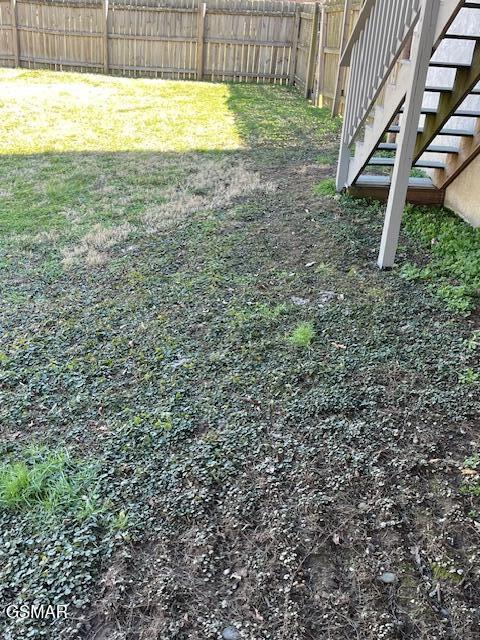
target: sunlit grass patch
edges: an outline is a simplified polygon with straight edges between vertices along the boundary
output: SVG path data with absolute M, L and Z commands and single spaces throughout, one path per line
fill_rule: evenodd
M 77 151 L 180 151 L 225 149 L 235 149 L 242 146 L 233 115 L 228 107 L 229 89 L 227 85 L 164 80 L 134 79 L 42 71 L 8 70 L 0 70 L 0 154 L 22 154 Z

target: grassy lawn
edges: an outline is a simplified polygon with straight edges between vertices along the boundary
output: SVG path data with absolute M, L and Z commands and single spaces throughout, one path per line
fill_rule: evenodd
M 376 270 L 375 261 L 382 221 L 379 206 L 332 196 L 314 186 L 333 175 L 339 123 L 289 88 L 126 79 L 60 73 L 0 70 L 0 298 L 0 628 L 6 640 L 34 637 L 103 640 L 217 640 L 228 627 L 230 636 L 252 640 L 454 640 L 479 638 L 480 445 L 478 441 L 480 332 L 476 312 L 468 317 L 451 312 L 423 282 Z M 35 600 L 69 605 L 68 620 L 11 620 L 2 615 L 5 604 Z M 405 264 L 425 262 L 427 253 L 412 237 L 403 236 L 398 259 Z

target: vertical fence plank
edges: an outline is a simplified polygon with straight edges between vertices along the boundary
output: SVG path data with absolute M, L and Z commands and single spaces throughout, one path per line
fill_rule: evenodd
M 197 16 L 197 41 L 196 58 L 197 66 L 196 79 L 202 81 L 204 69 L 204 43 L 205 23 L 207 8 L 206 3 L 200 3 L 198 7 Z
M 343 19 L 340 46 L 340 50 L 339 59 L 340 59 L 347 43 L 349 32 L 348 27 L 351 10 L 352 0 L 346 0 L 345 3 L 344 15 Z M 339 66 L 338 67 L 332 110 L 332 115 L 338 115 L 339 106 L 342 88 L 342 81 L 344 78 L 344 69 Z
M 109 74 L 109 57 L 108 46 L 109 48 L 108 39 L 108 22 L 109 4 L 109 0 L 102 0 L 102 27 L 103 35 L 102 39 L 103 43 L 103 69 L 105 74 Z
M 308 99 L 312 85 L 315 57 L 316 45 L 317 41 L 318 27 L 319 5 L 315 3 L 312 21 L 312 26 L 306 70 L 304 98 Z
M 19 37 L 18 32 L 17 5 L 16 0 L 12 0 L 10 5 L 11 9 L 11 17 L 12 25 L 11 29 L 13 49 L 14 63 L 15 68 L 20 66 L 20 56 Z
M 293 31 L 291 39 L 292 43 L 291 48 L 290 62 L 289 75 L 289 83 L 293 85 L 295 81 L 295 77 L 297 56 L 298 41 L 300 24 L 300 6 L 295 6 L 295 16 L 293 22 Z
M 323 91 L 324 85 L 325 63 L 326 32 L 327 22 L 327 15 L 324 5 L 321 10 L 320 20 L 318 49 L 317 60 L 316 86 L 315 90 L 315 94 L 313 97 L 314 104 L 317 106 L 323 107 Z

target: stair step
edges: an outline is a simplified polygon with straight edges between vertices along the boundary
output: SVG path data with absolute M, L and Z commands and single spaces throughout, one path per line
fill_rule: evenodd
M 453 118 L 453 116 L 462 117 L 480 117 L 480 111 L 476 110 L 469 110 L 461 109 L 451 114 Z M 438 111 L 436 107 L 422 107 L 420 113 L 427 115 L 432 114 L 436 114 Z M 398 110 L 399 114 L 405 113 L 403 107 Z
M 433 153 L 437 153 L 454 154 L 459 152 L 458 147 L 446 145 L 431 145 L 427 148 L 426 152 Z M 377 146 L 379 150 L 383 150 L 396 151 L 397 147 L 397 143 L 381 143 Z
M 453 87 L 441 86 L 427 85 L 425 89 L 425 92 L 437 93 L 442 93 L 451 92 L 453 91 Z M 475 88 L 471 90 L 470 95 L 480 95 L 480 88 Z
M 468 129 L 462 129 L 444 128 L 436 135 L 442 135 L 462 137 L 474 137 L 474 134 L 475 135 L 473 131 Z
M 466 62 L 441 61 L 433 61 L 431 60 L 429 64 L 430 67 L 441 68 L 467 68 L 471 67 L 471 64 Z
M 431 144 L 425 151 L 429 153 L 450 154 L 458 154 L 459 152 L 458 147 L 451 145 L 439 145 Z
M 358 177 L 355 183 L 355 186 L 368 186 L 389 187 L 391 183 L 391 176 L 371 175 L 363 174 Z M 437 190 L 433 184 L 431 178 L 427 177 L 423 178 L 413 177 L 409 177 L 409 187 Z
M 441 86 L 431 85 L 427 85 L 425 89 L 426 92 L 442 93 L 443 92 L 451 92 L 453 91 L 453 87 Z
M 380 150 L 385 150 L 396 151 L 397 147 L 397 144 L 395 143 L 380 143 L 377 148 Z
M 437 108 L 433 107 L 424 107 L 422 106 L 420 114 L 436 114 L 437 112 Z M 403 107 L 399 109 L 398 113 L 404 113 L 404 109 Z
M 473 117 L 475 118 L 480 117 L 480 111 L 476 110 L 463 110 L 461 109 L 456 111 L 452 114 L 452 118 L 453 116 L 460 117 Z
M 463 34 L 447 33 L 442 36 L 446 39 L 453 40 L 463 40 L 476 41 L 480 40 L 480 34 L 476 35 L 472 34 Z M 478 5 L 478 8 L 480 8 L 480 5 Z
M 413 166 L 417 168 L 425 168 L 444 169 L 445 165 L 442 161 L 438 160 L 418 160 Z M 395 162 L 395 157 L 372 157 L 367 164 L 370 166 L 393 166 Z
M 437 135 L 443 135 L 463 137 L 474 137 L 475 133 L 471 130 L 461 129 L 443 128 Z M 401 128 L 397 125 L 391 125 L 387 131 L 387 132 L 392 133 L 399 133 Z M 417 128 L 417 133 L 423 133 L 423 128 Z

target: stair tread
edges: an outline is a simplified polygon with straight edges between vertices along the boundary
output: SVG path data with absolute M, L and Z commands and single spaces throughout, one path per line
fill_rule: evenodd
M 419 160 L 412 166 L 420 168 L 427 168 L 444 169 L 445 165 L 443 161 L 437 160 Z M 393 166 L 395 162 L 395 157 L 371 157 L 368 163 L 369 166 Z
M 469 68 L 471 65 L 471 63 L 464 62 L 442 61 L 433 61 L 431 60 L 429 64 L 430 67 L 451 68 Z
M 452 145 L 436 145 L 434 144 L 429 146 L 426 150 L 426 152 L 433 153 L 459 153 L 459 148 Z M 396 143 L 381 143 L 378 145 L 378 149 L 383 150 L 387 150 L 396 151 L 397 147 Z
M 431 144 L 426 150 L 426 152 L 431 153 L 442 153 L 451 154 L 449 153 L 455 154 L 459 152 L 459 148 L 452 145 L 437 145 Z
M 436 114 L 438 111 L 436 107 L 422 107 L 421 110 L 421 114 Z M 399 109 L 398 113 L 404 113 L 404 109 L 403 107 Z
M 480 110 L 472 110 L 460 109 L 451 114 L 451 117 L 455 116 L 462 117 L 480 117 Z M 438 113 L 438 109 L 435 107 L 421 107 L 421 114 L 429 115 L 430 114 L 434 114 Z M 398 113 L 404 113 L 404 109 L 400 107 Z
M 393 151 L 397 149 L 397 147 L 396 143 L 380 143 L 377 148 L 381 150 L 391 150 Z
M 432 85 L 427 85 L 425 89 L 426 92 L 433 92 L 437 93 L 446 92 L 451 92 L 453 91 L 453 87 L 442 86 Z
M 444 128 L 436 135 L 445 135 L 463 137 L 472 137 L 476 134 L 471 130 L 462 129 Z M 393 125 L 389 127 L 388 132 L 393 133 L 399 133 L 401 128 L 397 125 Z M 419 133 L 423 133 L 423 128 L 420 127 L 417 131 Z
M 439 93 L 452 92 L 454 88 L 452 87 L 445 86 L 427 85 L 424 92 Z M 479 95 L 480 93 L 480 88 L 475 88 L 470 91 L 470 95 Z
M 459 117 L 480 117 L 480 111 L 478 110 L 471 110 L 459 109 L 452 114 L 452 117 L 456 116 Z
M 462 40 L 466 40 L 475 41 L 480 40 L 480 34 L 472 34 L 450 33 L 446 33 L 443 37 L 447 39 Z M 477 6 L 480 8 L 480 5 Z
M 354 183 L 357 186 L 373 186 L 388 187 L 391 183 L 391 176 L 385 176 L 373 175 L 361 174 Z M 424 189 L 431 189 L 436 190 L 436 188 L 429 177 L 420 178 L 418 177 L 409 177 L 409 187 L 412 187 Z

